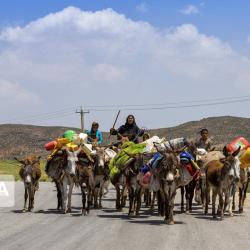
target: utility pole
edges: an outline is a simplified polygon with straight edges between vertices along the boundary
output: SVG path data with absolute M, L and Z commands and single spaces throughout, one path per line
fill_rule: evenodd
M 87 111 L 84 111 L 81 105 L 80 110 L 81 111 L 76 110 L 76 113 L 79 114 L 80 114 L 81 128 L 82 132 L 84 132 L 84 115 L 91 112 Z

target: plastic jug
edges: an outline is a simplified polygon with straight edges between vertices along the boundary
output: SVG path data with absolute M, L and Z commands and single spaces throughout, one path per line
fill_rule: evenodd
M 242 150 L 250 146 L 249 142 L 243 137 L 237 137 L 237 138 L 233 140 L 230 144 L 227 145 L 227 149 L 229 152 L 233 152 L 237 150 L 239 147 L 240 145 L 241 149 Z
M 57 141 L 52 141 L 44 145 L 45 149 L 48 151 L 54 150 L 55 149 L 57 145 Z

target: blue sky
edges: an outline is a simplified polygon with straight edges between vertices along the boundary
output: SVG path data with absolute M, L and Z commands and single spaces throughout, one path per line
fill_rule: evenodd
M 250 1 L 223 0 L 185 1 L 150 0 L 146 1 L 104 0 L 58 0 L 28 1 L 9 0 L 0 2 L 0 108 L 1 123 L 9 122 L 53 125 L 78 126 L 78 118 L 72 111 L 78 105 L 91 106 L 96 105 L 151 104 L 231 97 L 246 95 L 250 95 Z M 231 104 L 219 106 L 161 110 L 133 111 L 141 124 L 152 128 L 171 126 L 184 122 L 210 116 L 229 115 L 250 116 L 247 105 L 238 102 Z M 93 109 L 86 119 L 87 126 L 94 120 L 101 121 L 103 129 L 108 129 L 115 114 L 115 110 L 102 112 Z M 51 119 L 53 115 L 29 119 L 23 118 L 55 111 L 55 119 Z M 130 110 L 124 110 L 120 119 L 124 119 Z

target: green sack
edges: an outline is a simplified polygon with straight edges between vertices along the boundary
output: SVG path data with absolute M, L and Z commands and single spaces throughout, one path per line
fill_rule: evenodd
M 120 171 L 117 167 L 115 167 L 111 169 L 110 173 L 109 177 L 110 176 L 111 181 L 115 179 L 114 178 L 118 175 L 119 175 Z
M 114 173 L 120 173 L 120 172 L 122 168 L 125 164 L 131 157 L 132 156 L 138 154 L 143 153 L 146 146 L 146 143 L 136 144 L 132 142 L 127 142 L 122 145 L 122 149 L 110 162 L 109 166 L 110 178 L 111 178 L 111 180 L 114 175 Z M 117 170 L 118 168 L 119 172 Z M 113 170 L 114 169 L 116 170 Z
M 71 143 L 73 140 L 73 138 L 76 133 L 74 130 L 68 130 L 64 132 L 63 137 L 63 138 L 67 138 Z

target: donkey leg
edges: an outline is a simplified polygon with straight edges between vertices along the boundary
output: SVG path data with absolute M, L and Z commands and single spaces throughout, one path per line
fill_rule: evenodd
M 74 183 L 71 183 L 69 187 L 68 196 L 67 212 L 68 213 L 70 213 L 72 211 L 71 208 L 71 200 L 72 194 Z
M 210 189 L 208 186 L 205 191 L 205 214 L 208 214 L 208 208 L 210 196 Z
M 86 214 L 86 206 L 85 208 L 86 204 L 86 199 L 85 186 L 84 188 L 81 184 L 82 201 L 82 215 L 86 216 L 87 212 Z
M 34 207 L 34 202 L 35 188 L 33 185 L 31 185 L 30 190 L 30 198 L 29 211 L 32 211 Z
M 150 209 L 153 211 L 154 207 L 155 200 L 156 196 L 156 192 L 153 192 L 153 197 L 151 201 Z
M 87 202 L 87 209 L 86 210 L 89 215 L 89 213 L 92 199 L 92 193 L 95 191 L 90 188 L 92 187 L 88 187 L 87 196 L 88 201 Z
M 220 219 L 222 220 L 224 216 L 224 207 L 226 204 L 226 202 L 224 202 L 223 195 L 221 192 L 219 195 L 219 205 L 218 209 L 217 214 L 220 215 Z M 226 196 L 225 199 L 228 199 Z
M 94 209 L 97 209 L 98 207 L 98 197 L 99 189 L 100 188 L 96 187 L 94 189 Z
M 29 213 L 32 209 L 32 188 L 31 183 L 28 187 L 28 198 L 29 202 L 28 209 Z
M 181 213 L 184 213 L 184 197 L 185 189 L 182 185 L 181 187 Z
M 98 208 L 101 209 L 102 207 L 102 203 L 103 189 L 104 191 L 103 185 L 105 184 L 103 184 L 100 189 L 99 192 L 99 201 Z
M 126 206 L 126 202 L 127 198 L 128 189 L 126 186 L 122 188 L 121 193 L 121 207 L 125 207 Z
M 217 191 L 218 190 L 213 189 L 212 192 L 212 215 L 215 220 L 217 217 L 216 212 L 216 208 L 215 205 L 216 207 L 215 201 L 216 203 Z M 206 205 L 208 205 L 207 203 Z
M 189 204 L 189 210 L 191 214 L 192 211 L 192 207 L 194 194 L 196 185 L 196 183 L 195 181 L 191 187 L 190 191 Z
M 228 209 L 229 215 L 232 216 L 233 216 L 232 207 L 232 203 L 235 192 L 235 190 L 236 186 L 234 186 L 230 188 L 230 192 L 225 196 L 225 202 L 223 212 L 225 212 L 228 207 Z
M 235 211 L 235 191 L 232 198 L 232 211 Z
M 246 194 L 248 189 L 249 183 L 249 179 L 245 185 L 244 184 L 243 194 L 241 212 L 243 212 L 245 199 L 246 199 Z
M 136 216 L 139 216 L 139 212 L 141 207 L 142 199 L 142 189 L 141 186 L 137 192 L 136 203 Z
M 244 198 L 243 195 L 244 197 L 243 191 L 244 193 L 244 184 L 242 188 L 239 188 L 239 213 L 242 213 L 243 211 L 243 202 Z
M 190 208 L 189 206 L 190 196 L 190 186 L 189 185 L 191 184 L 189 184 L 185 186 L 185 191 L 186 205 L 186 214 L 189 214 L 190 210 L 189 212 Z
M 67 202 L 67 194 L 68 190 L 67 186 L 67 182 L 64 178 L 63 182 L 62 193 L 62 209 L 64 214 L 68 213 L 67 212 L 66 206 Z
M 27 211 L 27 205 L 28 191 L 26 186 L 25 185 L 25 189 L 24 200 L 24 207 L 22 211 L 25 212 Z
M 169 224 L 172 225 L 174 224 L 173 211 L 174 207 L 174 203 L 176 192 L 172 195 L 172 196 L 171 200 L 169 206 L 170 204 L 169 211 Z
M 119 185 L 116 185 L 116 208 L 117 210 L 121 210 L 121 204 L 120 201 L 121 203 L 121 198 L 119 197 L 121 197 Z
M 170 213 L 169 206 L 169 197 L 166 197 L 166 195 L 164 200 L 165 206 L 165 219 L 164 220 L 166 224 L 169 224 L 169 215 L 170 217 L 169 211 Z
M 134 191 L 132 187 L 130 187 L 129 190 L 129 210 L 128 215 L 131 216 L 133 215 L 133 209 L 134 195 Z

